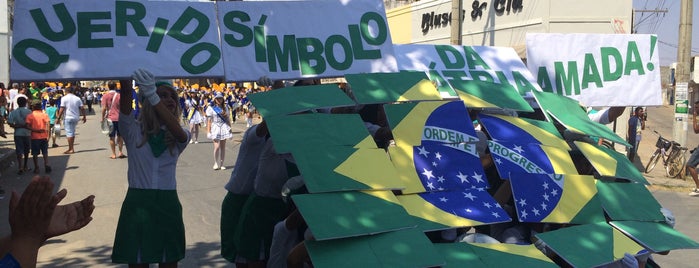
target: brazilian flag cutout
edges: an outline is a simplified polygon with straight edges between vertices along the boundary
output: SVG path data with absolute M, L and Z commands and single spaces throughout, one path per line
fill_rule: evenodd
M 526 101 L 517 91 L 514 87 L 508 84 L 500 84 L 476 80 L 454 80 L 449 82 L 456 91 L 460 99 L 470 108 L 505 108 L 517 111 L 530 112 L 534 111 L 530 105 Z
M 274 137 L 274 143 L 276 151 L 280 153 L 286 153 L 291 152 L 295 144 L 304 143 L 305 145 L 324 146 L 333 145 L 348 146 L 360 148 L 377 148 L 377 146 L 358 114 L 333 114 L 311 113 L 309 114 L 287 115 L 274 116 L 264 119 L 267 125 L 271 136 Z
M 313 234 L 316 240 L 320 241 L 325 240 L 374 234 L 416 227 L 416 222 L 406 212 L 404 208 L 400 205 L 391 191 L 350 191 L 348 192 L 326 193 L 293 195 L 292 198 Z
M 445 261 L 441 254 L 436 250 L 433 243 L 420 231 L 416 229 L 403 230 L 365 236 L 323 241 L 306 241 L 305 243 L 314 267 L 359 267 L 363 268 L 376 267 L 436 267 L 444 265 Z
M 428 231 L 460 227 L 466 227 L 505 222 L 509 222 L 512 220 L 507 213 L 488 192 L 471 189 L 465 189 L 460 191 L 448 191 L 403 195 L 396 196 L 398 200 L 410 215 L 442 226 L 441 228 L 431 229 L 422 229 L 425 228 L 434 228 L 435 225 L 418 226 L 424 231 Z
M 658 202 L 645 185 L 638 183 L 630 183 L 610 182 L 598 180 L 596 185 L 602 205 L 610 219 L 616 221 L 627 221 L 631 220 L 640 221 L 648 221 L 663 222 L 666 220 L 660 210 L 662 206 Z
M 442 100 L 439 93 L 434 84 L 430 81 L 424 72 L 410 71 L 403 71 L 395 73 L 378 73 L 346 74 L 345 78 L 350 86 L 357 102 L 361 104 L 387 103 L 409 101 L 434 100 Z
M 419 145 L 424 141 L 430 141 L 446 143 L 474 143 L 478 140 L 472 123 L 469 117 L 467 109 L 461 101 L 426 101 L 422 102 L 393 104 L 383 106 L 396 143 L 410 144 L 414 146 Z
M 433 245 L 442 255 L 445 259 L 447 264 L 441 267 L 539 267 L 543 268 L 550 267 L 559 267 L 539 250 L 533 245 L 521 245 L 500 243 L 498 244 L 473 243 L 437 243 Z
M 508 178 L 510 173 L 526 173 L 549 174 L 578 174 L 577 170 L 568 151 L 564 149 L 536 144 L 523 142 L 510 142 L 489 140 L 488 145 L 490 152 L 499 174 L 503 178 Z
M 555 174 L 532 174 L 520 173 L 518 174 L 510 174 L 510 180 L 516 211 L 520 222 L 565 223 L 581 224 L 604 221 L 604 215 L 601 203 L 597 195 L 597 190 L 595 184 L 595 179 L 591 176 L 569 174 L 565 175 Z
M 277 115 L 286 115 L 315 109 L 345 106 L 354 106 L 356 103 L 339 88 L 333 84 L 320 85 L 288 87 L 267 91 L 255 93 L 248 96 L 249 100 L 253 103 L 262 116 L 266 118 Z
M 425 142 L 420 146 L 414 146 L 396 143 L 396 145 L 388 148 L 389 155 L 398 173 L 398 178 L 405 187 L 402 191 L 404 194 L 477 188 L 478 189 L 489 189 L 488 181 L 479 158 L 476 152 L 475 144 L 450 144 L 431 142 Z
M 613 221 L 609 223 L 623 233 L 652 252 L 662 252 L 670 250 L 683 249 L 695 249 L 699 248 L 699 243 L 698 243 L 682 233 L 674 229 L 665 223 L 653 222 L 629 221 Z
M 628 159 L 625 155 L 605 147 L 593 144 L 577 141 L 573 142 L 576 146 L 590 162 L 598 173 L 602 176 L 606 177 L 621 178 L 648 185 L 650 184 L 639 170 Z
M 486 129 L 492 140 L 526 143 L 533 143 L 570 150 L 570 148 L 567 143 L 558 132 L 553 124 L 549 122 L 523 118 L 501 115 L 487 115 L 482 113 L 478 115 L 479 121 Z
M 606 264 L 622 259 L 625 253 L 636 255 L 645 248 L 643 247 L 608 224 L 604 221 L 600 222 L 563 228 L 553 231 L 537 234 L 536 237 L 544 242 L 565 261 L 574 267 L 594 267 Z
M 386 153 L 383 149 L 355 148 L 344 146 L 314 146 L 302 143 L 296 143 L 292 152 L 300 172 L 304 177 L 305 185 L 310 193 L 332 192 L 354 190 L 374 190 L 401 189 L 406 187 L 400 181 L 397 172 Z
M 600 137 L 626 146 L 630 146 L 627 142 L 605 126 L 596 122 L 591 121 L 578 102 L 568 97 L 552 93 L 545 92 L 541 92 L 533 90 L 532 92 L 540 106 L 545 113 L 551 116 L 571 131 L 595 137 Z

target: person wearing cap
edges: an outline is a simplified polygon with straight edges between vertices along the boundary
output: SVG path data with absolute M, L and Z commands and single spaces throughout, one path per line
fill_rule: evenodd
M 75 139 L 75 131 L 81 116 L 83 124 L 86 123 L 86 113 L 81 98 L 75 95 L 73 87 L 67 87 L 66 90 L 67 94 L 61 98 L 60 107 L 58 113 L 59 120 L 63 117 L 63 125 L 66 131 L 66 135 L 68 143 L 68 148 L 63 154 L 70 154 L 75 153 L 74 147 Z
M 214 95 L 214 101 L 206 108 L 207 126 L 207 137 L 213 141 L 214 147 L 214 161 L 213 170 L 225 170 L 226 168 L 224 164 L 225 154 L 225 148 L 226 140 L 232 138 L 232 132 L 230 124 L 231 121 L 229 117 L 229 109 L 225 103 L 223 94 L 217 91 Z
M 119 125 L 129 156 L 127 160 L 128 166 L 127 177 L 129 186 L 120 211 L 111 258 L 112 262 L 127 264 L 131 267 L 147 267 L 152 263 L 158 263 L 162 267 L 176 267 L 178 262 L 185 257 L 185 232 L 181 204 L 178 198 L 176 180 L 176 168 L 178 160 L 188 144 L 190 133 L 179 124 L 181 113 L 177 94 L 172 84 L 156 82 L 155 77 L 147 70 L 137 69 L 132 76 L 139 86 L 138 99 L 141 106 L 138 121 L 131 115 L 133 111 L 131 82 L 127 80 L 120 80 L 121 88 Z
M 187 121 L 189 125 L 189 130 L 193 137 L 190 141 L 190 143 L 198 143 L 199 125 L 200 124 L 204 123 L 205 118 L 202 115 L 202 101 L 198 95 L 196 90 L 190 90 L 188 96 L 185 100 L 186 111 L 186 115 Z

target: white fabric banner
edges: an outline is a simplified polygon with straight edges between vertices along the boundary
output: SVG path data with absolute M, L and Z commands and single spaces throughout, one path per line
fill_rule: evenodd
M 289 79 L 342 76 L 347 73 L 376 72 L 393 72 L 397 70 L 383 4 L 381 0 L 323 1 L 250 2 L 246 1 L 219 2 L 141 1 L 46 0 L 42 1 L 16 1 L 11 68 L 11 79 L 19 80 L 111 79 L 129 77 L 135 68 L 146 68 L 160 78 L 223 77 L 228 81 L 255 81 L 264 74 L 273 79 Z
M 657 46 L 657 39 L 656 35 L 598 34 L 527 34 L 527 65 L 541 87 L 545 91 L 564 95 L 577 100 L 583 105 L 592 106 L 656 106 L 662 104 L 659 56 Z
M 441 86 L 453 80 L 478 80 L 496 83 L 505 83 L 514 87 L 520 95 L 525 96 L 527 91 L 536 90 L 541 90 L 533 77 L 513 48 L 505 47 L 475 46 L 440 45 L 415 44 L 407 45 L 394 45 L 394 50 L 398 64 L 399 70 L 422 71 L 426 72 L 432 81 L 436 81 Z M 444 92 L 443 87 L 439 89 L 443 97 L 456 96 L 449 92 Z
M 382 1 L 362 0 L 347 1 L 256 2 L 218 2 L 218 12 L 221 23 L 222 46 L 227 81 L 245 81 L 256 80 L 263 74 L 273 79 L 286 78 L 337 77 L 350 73 L 377 72 L 393 72 L 397 71 L 391 38 Z

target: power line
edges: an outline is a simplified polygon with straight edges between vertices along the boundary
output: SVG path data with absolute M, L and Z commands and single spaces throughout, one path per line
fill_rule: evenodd
M 658 43 L 674 48 L 678 48 L 678 45 L 658 40 Z M 691 48 L 691 52 L 695 53 L 699 53 L 699 49 L 695 48 Z

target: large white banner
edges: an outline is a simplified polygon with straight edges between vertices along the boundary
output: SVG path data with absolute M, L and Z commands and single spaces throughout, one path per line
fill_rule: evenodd
M 255 2 L 218 2 L 218 12 L 221 23 L 222 47 L 226 72 L 226 79 L 235 81 L 256 80 L 263 74 L 273 78 L 330 77 L 343 76 L 348 73 L 377 72 L 397 72 L 390 34 L 382 1 L 360 0 L 347 1 Z
M 656 106 L 662 104 L 659 60 L 656 35 L 592 34 L 527 34 L 527 64 L 543 91 L 566 95 L 588 106 Z
M 101 79 L 129 77 L 135 68 L 147 68 L 159 77 L 222 76 L 223 72 L 214 2 L 183 2 L 175 1 L 161 2 L 137 1 L 43 0 L 39 1 L 15 1 L 11 79 L 18 80 Z
M 445 92 L 443 85 L 448 85 L 448 81 L 459 80 L 478 80 L 510 85 L 522 96 L 532 90 L 541 90 L 532 75 L 516 53 L 514 49 L 507 47 L 473 46 L 443 45 L 412 44 L 408 45 L 394 45 L 399 70 L 423 71 L 427 73 L 431 80 L 436 81 L 440 86 L 440 92 L 443 97 L 454 96 L 452 92 Z
M 347 73 L 376 72 L 392 72 L 397 70 L 382 0 L 249 2 L 245 1 L 221 2 L 52 0 L 40 1 L 16 1 L 11 69 L 11 79 L 20 80 L 103 79 L 128 77 L 135 68 L 147 68 L 159 77 L 224 77 L 229 81 L 253 81 L 264 75 L 274 79 L 281 78 L 288 79 L 341 76 Z

